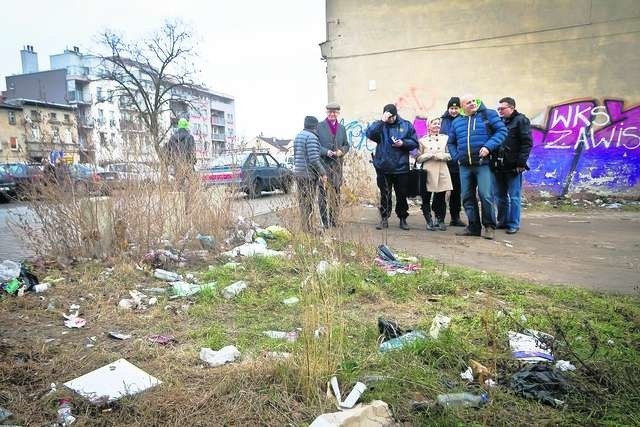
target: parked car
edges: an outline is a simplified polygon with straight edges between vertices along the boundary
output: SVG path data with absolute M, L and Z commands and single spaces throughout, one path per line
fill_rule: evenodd
M 45 175 L 39 165 L 23 163 L 8 163 L 3 165 L 4 169 L 13 179 L 15 183 L 15 195 L 19 198 L 25 198 L 29 197 L 36 187 L 37 185 L 42 183 Z
M 81 194 L 90 194 L 94 195 L 99 194 L 101 195 L 108 194 L 109 190 L 107 186 L 103 182 L 103 180 L 100 174 L 105 171 L 98 166 L 91 164 L 80 164 L 73 164 L 68 166 L 71 185 L 73 186 L 73 190 Z
M 207 185 L 232 185 L 245 192 L 251 197 L 260 197 L 263 191 L 272 191 L 278 189 L 288 193 L 293 181 L 293 174 L 283 163 L 279 163 L 272 155 L 267 152 L 252 151 L 221 156 L 214 160 L 212 166 L 201 171 L 202 180 Z
M 158 182 L 160 179 L 160 173 L 148 165 L 143 163 L 131 162 L 124 162 L 122 163 L 114 163 L 108 164 L 104 167 L 105 172 L 111 172 L 116 173 L 120 181 L 154 182 Z
M 15 179 L 11 176 L 7 169 L 6 165 L 0 163 L 0 200 L 7 201 L 14 197 L 15 197 L 16 187 Z

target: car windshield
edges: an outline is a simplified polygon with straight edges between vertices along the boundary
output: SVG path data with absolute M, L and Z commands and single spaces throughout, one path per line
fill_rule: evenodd
M 212 162 L 210 167 L 213 168 L 228 167 L 240 165 L 244 163 L 249 153 L 239 153 L 241 154 L 226 155 L 215 158 Z

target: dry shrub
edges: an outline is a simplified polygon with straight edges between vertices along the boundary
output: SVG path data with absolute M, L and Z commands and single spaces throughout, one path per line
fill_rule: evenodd
M 345 159 L 344 166 L 344 182 L 342 188 L 342 199 L 345 205 L 349 206 L 363 202 L 375 203 L 378 198 L 378 190 L 376 184 L 376 177 L 375 170 L 371 162 L 371 153 L 363 151 L 350 151 Z
M 156 170 L 153 175 L 145 179 L 123 179 L 115 185 L 102 181 L 88 184 L 84 186 L 56 180 L 35 185 L 31 189 L 29 196 L 32 201 L 29 212 L 18 219 L 18 226 L 26 237 L 29 248 L 39 256 L 76 258 L 80 256 L 98 257 L 117 256 L 126 254 L 137 257 L 167 241 L 175 245 L 197 244 L 195 238 L 198 233 L 221 237 L 230 220 L 231 193 L 218 188 L 207 188 L 202 185 L 199 175 L 192 171 L 177 171 L 174 177 Z

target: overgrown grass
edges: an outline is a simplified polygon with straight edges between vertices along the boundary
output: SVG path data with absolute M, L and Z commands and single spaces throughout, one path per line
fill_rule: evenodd
M 146 275 L 129 267 L 117 267 L 109 278 L 96 281 L 101 269 L 93 263 L 69 272 L 66 285 L 54 288 L 56 297 L 66 302 L 80 295 L 95 295 L 86 309 L 93 328 L 133 330 L 138 339 L 153 331 L 175 334 L 179 344 L 167 347 L 151 346 L 141 338 L 130 342 L 105 342 L 84 362 L 76 354 L 87 350 L 76 344 L 45 351 L 39 341 L 30 348 L 31 360 L 50 359 L 48 364 L 29 363 L 29 369 L 8 364 L 19 356 L 5 348 L 1 375 L 3 393 L 0 405 L 15 411 L 24 424 L 41 424 L 55 415 L 55 402 L 49 399 L 25 404 L 34 387 L 18 375 L 28 376 L 45 389 L 51 381 L 67 380 L 123 356 L 164 381 L 162 386 L 122 403 L 111 413 L 100 413 L 75 398 L 80 420 L 88 424 L 151 425 L 185 423 L 195 425 L 305 425 L 320 413 L 335 410 L 334 402 L 325 397 L 326 380 L 336 374 L 344 394 L 358 381 L 369 379 L 363 402 L 380 399 L 388 403 L 396 420 L 413 425 L 639 425 L 640 390 L 640 298 L 636 296 L 612 296 L 569 287 L 549 287 L 468 269 L 449 267 L 428 259 L 419 259 L 422 269 L 415 274 L 390 276 L 373 264 L 373 249 L 297 234 L 292 241 L 278 241 L 278 248 L 290 248 L 290 257 L 251 257 L 235 267 L 225 266 L 226 260 L 218 260 L 210 267 L 204 264 L 197 275 L 202 282 L 216 281 L 217 286 L 189 299 L 170 300 L 163 298 L 157 307 L 141 313 L 116 313 L 117 294 L 124 294 L 135 283 L 139 287 L 158 285 Z M 533 328 L 556 336 L 555 357 L 571 361 L 578 369 L 565 374 L 570 384 L 563 408 L 553 408 L 515 395 L 509 388 L 509 378 L 520 368 L 510 355 L 507 331 Z M 480 409 L 411 411 L 411 401 L 434 400 L 437 394 L 462 391 L 482 392 L 481 384 L 468 384 L 459 377 L 473 358 L 489 368 L 499 386 L 489 389 L 490 404 Z M 396 321 L 405 329 L 429 330 L 433 317 L 439 313 L 452 317 L 451 326 L 436 339 L 429 339 L 386 354 L 379 353 L 378 316 Z M 220 368 L 202 369 L 196 355 L 201 347 L 220 348 L 233 343 L 243 353 L 242 361 Z M 249 286 L 243 293 L 227 301 L 219 290 L 238 280 L 245 280 Z M 26 299 L 2 301 L 5 325 L 18 322 L 13 301 L 28 304 Z M 269 338 L 262 333 L 267 330 L 298 331 L 300 337 L 294 342 Z M 292 352 L 292 358 L 276 362 L 266 356 L 268 352 Z M 320 260 L 330 261 L 332 267 L 322 275 L 315 271 Z M 296 295 L 301 302 L 287 306 L 282 301 Z M 79 340 L 85 331 L 74 331 Z

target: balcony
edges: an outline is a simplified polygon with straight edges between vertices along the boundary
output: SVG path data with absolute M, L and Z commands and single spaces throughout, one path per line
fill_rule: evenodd
M 86 128 L 93 128 L 94 126 L 94 120 L 90 118 L 84 118 L 86 119 L 81 119 L 78 121 L 78 125 L 81 127 Z
M 85 95 L 80 92 L 76 91 L 72 91 L 68 92 L 68 102 L 71 104 L 76 104 L 89 105 L 93 103 L 92 97 L 89 95 Z
M 211 119 L 211 124 L 216 125 L 224 126 L 225 125 L 225 121 L 224 118 L 215 116 L 212 116 Z
M 212 141 L 225 141 L 225 134 L 223 133 L 212 133 Z

